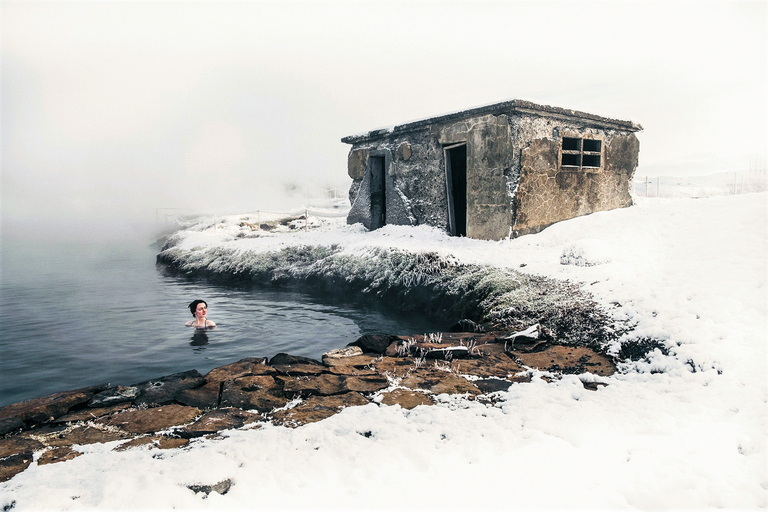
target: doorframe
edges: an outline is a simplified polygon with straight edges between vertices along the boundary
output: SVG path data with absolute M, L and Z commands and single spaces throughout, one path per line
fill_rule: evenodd
M 443 146 L 443 153 L 445 165 L 447 199 L 448 205 L 448 211 L 449 231 L 451 236 L 457 236 L 457 229 L 454 203 L 453 182 L 453 176 L 451 166 L 451 161 L 449 153 L 452 150 L 462 146 L 467 146 L 466 140 L 462 142 L 447 144 Z M 466 181 L 466 161 L 465 163 L 465 183 Z M 465 231 L 466 229 L 466 213 L 465 215 Z M 464 200 L 466 211 L 466 196 Z

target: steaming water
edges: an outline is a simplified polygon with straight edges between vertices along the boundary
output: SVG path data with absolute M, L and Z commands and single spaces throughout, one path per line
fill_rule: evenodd
M 204 374 L 211 369 L 247 357 L 270 357 L 280 352 L 319 358 L 324 351 L 345 346 L 363 334 L 379 333 L 406 334 L 433 331 L 445 326 L 432 319 L 352 304 L 333 297 L 322 298 L 294 292 L 248 287 L 226 287 L 170 274 L 155 266 L 156 249 L 143 244 L 114 243 L 108 246 L 75 242 L 55 245 L 23 244 L 5 241 L 2 248 L 0 306 L 0 406 L 61 391 L 104 383 L 127 385 L 194 368 Z M 183 324 L 193 318 L 186 305 L 194 298 L 203 298 L 209 305 L 208 317 L 219 326 L 201 337 Z

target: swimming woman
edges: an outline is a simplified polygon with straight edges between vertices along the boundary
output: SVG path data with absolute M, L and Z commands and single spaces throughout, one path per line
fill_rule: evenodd
M 207 303 L 203 300 L 197 299 L 190 303 L 188 307 L 194 317 L 193 321 L 186 322 L 185 326 L 190 326 L 202 330 L 215 328 L 216 324 L 212 321 L 206 318 L 207 312 Z

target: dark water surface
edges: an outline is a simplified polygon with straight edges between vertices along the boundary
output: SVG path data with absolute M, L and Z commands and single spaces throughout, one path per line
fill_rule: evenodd
M 436 331 L 446 326 L 441 322 L 415 314 L 405 314 L 377 307 L 356 305 L 347 298 L 314 296 L 268 288 L 220 286 L 203 280 L 174 275 L 155 265 L 156 248 L 144 243 L 38 243 L 3 241 L 0 265 L 0 405 L 106 382 L 127 385 L 190 369 L 204 373 L 213 368 L 247 357 L 270 357 L 281 352 L 318 358 L 326 350 L 342 347 L 366 333 L 406 334 Z M 219 326 L 199 337 L 183 324 L 193 318 L 186 305 L 195 298 L 203 298 L 209 305 L 208 317 Z

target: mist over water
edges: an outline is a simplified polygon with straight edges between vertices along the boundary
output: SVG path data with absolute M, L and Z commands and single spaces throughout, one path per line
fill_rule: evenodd
M 364 307 L 336 297 L 322 297 L 269 288 L 223 286 L 166 272 L 154 263 L 158 249 L 145 240 L 37 240 L 3 239 L 0 285 L 0 406 L 65 390 L 104 383 L 127 385 L 194 368 L 202 373 L 245 357 L 270 357 L 280 352 L 317 358 L 327 350 L 343 347 L 365 333 L 408 334 L 431 331 L 446 327 L 432 319 L 397 312 L 381 307 Z M 192 317 L 186 305 L 195 298 L 202 298 L 209 303 L 209 318 L 219 326 L 202 337 L 183 325 Z

